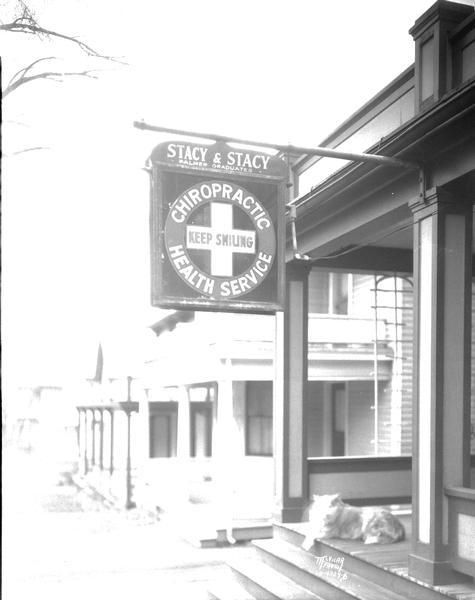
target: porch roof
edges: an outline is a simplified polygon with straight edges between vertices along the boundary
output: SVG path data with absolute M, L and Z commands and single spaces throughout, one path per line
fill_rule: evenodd
M 360 249 L 368 249 L 364 259 L 370 269 L 374 260 L 381 269 L 381 254 L 389 250 L 390 261 L 384 266 L 388 270 L 408 271 L 411 265 L 409 260 L 412 247 L 412 217 L 408 202 L 418 197 L 420 190 L 419 174 L 415 171 L 378 166 L 367 163 L 349 163 L 294 202 L 297 208 L 297 228 L 299 252 L 307 254 L 314 260 L 322 259 L 322 266 L 330 266 L 325 259 L 334 255 L 334 262 Z M 475 109 L 475 82 L 473 78 L 450 92 L 431 108 L 418 114 L 366 151 L 422 163 L 431 175 L 430 184 L 436 186 L 449 185 L 454 193 L 467 194 L 475 185 L 475 140 L 472 126 Z M 289 239 L 286 260 L 291 260 L 293 256 Z

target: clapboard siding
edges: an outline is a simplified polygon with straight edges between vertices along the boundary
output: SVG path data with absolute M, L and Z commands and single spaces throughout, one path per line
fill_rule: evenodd
M 324 443 L 323 445 L 324 431 L 323 394 L 323 382 L 316 381 L 308 383 L 308 394 L 307 413 L 306 417 L 307 421 L 307 456 L 324 456 Z

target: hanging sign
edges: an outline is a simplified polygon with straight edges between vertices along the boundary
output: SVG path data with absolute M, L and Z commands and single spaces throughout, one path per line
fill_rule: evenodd
M 207 145 L 178 142 L 167 142 L 156 147 L 150 158 L 152 178 L 151 209 L 152 287 L 152 305 L 170 308 L 186 308 L 251 312 L 274 312 L 282 309 L 284 278 L 284 220 L 286 165 L 281 159 L 262 152 L 236 149 L 223 143 Z

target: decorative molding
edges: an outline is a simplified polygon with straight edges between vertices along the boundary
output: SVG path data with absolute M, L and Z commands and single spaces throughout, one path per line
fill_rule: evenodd
M 457 25 L 467 17 L 473 14 L 473 8 L 468 5 L 463 5 L 458 3 L 439 0 L 417 19 L 413 27 L 409 30 L 409 34 L 415 39 L 419 38 L 422 35 L 431 27 L 433 27 L 437 22 L 444 21 L 449 24 Z

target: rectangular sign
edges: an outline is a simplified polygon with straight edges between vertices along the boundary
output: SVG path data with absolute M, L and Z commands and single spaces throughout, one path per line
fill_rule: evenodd
M 284 222 L 287 170 L 285 162 L 279 158 L 258 151 L 238 150 L 222 143 L 208 145 L 179 142 L 166 142 L 156 147 L 150 157 L 152 182 L 151 201 L 152 305 L 169 308 L 247 312 L 274 312 L 283 308 L 285 227 Z

